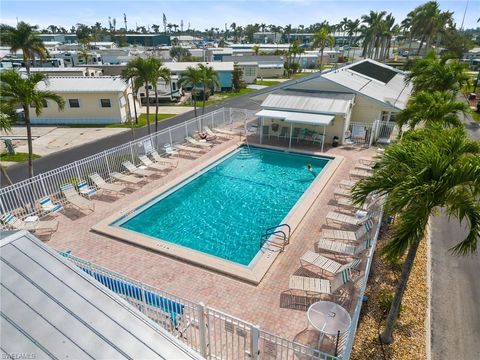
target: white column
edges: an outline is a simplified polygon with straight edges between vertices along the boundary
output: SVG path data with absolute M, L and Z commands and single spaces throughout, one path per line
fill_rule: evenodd
M 199 344 L 200 350 L 199 348 L 200 353 L 203 357 L 207 357 L 207 334 L 205 320 L 205 305 L 201 302 L 197 304 L 197 313 L 199 333 Z
M 263 136 L 263 117 L 264 116 L 260 117 L 260 144 L 262 144 Z
M 326 126 L 324 126 L 323 129 L 323 134 L 322 143 L 321 152 L 325 151 L 324 150 L 325 134 L 326 134 L 325 129 L 326 131 Z
M 289 142 L 289 149 L 291 148 L 291 144 L 293 131 L 293 123 L 291 123 L 290 133 Z

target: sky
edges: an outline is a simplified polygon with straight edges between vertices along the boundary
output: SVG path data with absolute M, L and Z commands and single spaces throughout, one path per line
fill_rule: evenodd
M 255 1 L 237 0 L 210 1 L 200 0 L 139 1 L 135 0 L 62 0 L 52 1 L 0 0 L 0 23 L 15 25 L 17 21 L 24 21 L 44 28 L 52 24 L 70 29 L 72 25 L 79 23 L 90 25 L 100 21 L 104 27 L 108 27 L 108 17 L 117 19 L 117 28 L 123 27 L 123 12 L 127 15 L 128 28 L 132 30 L 136 26 L 162 25 L 162 14 L 165 13 L 168 22 L 179 24 L 183 20 L 185 30 L 189 27 L 202 30 L 213 27 L 224 29 L 226 22 L 229 26 L 233 21 L 238 25 L 245 25 L 249 23 L 260 23 L 280 25 L 292 24 L 294 28 L 300 24 L 307 25 L 327 20 L 331 24 L 340 22 L 343 17 L 352 19 L 359 18 L 371 10 L 392 12 L 399 24 L 407 13 L 426 1 L 408 0 L 386 0 L 380 1 L 358 0 L 338 0 L 334 1 L 320 0 L 259 0 Z M 469 2 L 464 24 L 464 28 L 475 28 L 480 26 L 476 21 L 480 16 L 480 0 L 469 0 L 443 1 L 439 1 L 442 10 L 453 10 L 457 28 L 460 27 L 467 2 Z

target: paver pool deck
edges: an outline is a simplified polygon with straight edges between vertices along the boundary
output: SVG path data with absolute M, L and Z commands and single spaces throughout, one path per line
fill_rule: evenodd
M 164 177 L 148 179 L 143 186 L 131 193 L 117 199 L 100 197 L 95 200 L 95 212 L 86 215 L 70 209 L 56 218 L 60 223 L 58 231 L 46 242 L 57 250 L 71 250 L 73 255 L 186 299 L 197 302 L 201 301 L 211 307 L 258 325 L 264 330 L 292 340 L 307 327 L 307 312 L 280 307 L 280 296 L 288 287 L 289 276 L 300 268 L 299 260 L 305 251 L 315 249 L 314 244 L 318 239 L 328 211 L 334 210 L 336 206 L 333 200 L 333 192 L 341 180 L 349 178 L 349 171 L 353 168 L 359 157 L 374 156 L 376 150 L 361 148 L 331 148 L 324 152 L 329 156 L 342 156 L 343 160 L 298 226 L 284 252 L 279 255 L 260 283 L 255 285 L 137 246 L 90 231 L 92 226 L 122 209 L 133 201 L 148 195 L 160 187 L 187 172 L 193 167 L 216 156 L 238 142 L 238 138 L 217 145 L 209 152 L 194 160 L 181 159 L 177 168 Z

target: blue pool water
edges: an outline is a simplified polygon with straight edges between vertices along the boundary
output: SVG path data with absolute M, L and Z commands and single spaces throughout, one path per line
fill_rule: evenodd
M 167 196 L 160 196 L 139 209 L 134 215 L 117 221 L 115 225 L 140 233 L 244 265 L 248 265 L 260 250 L 260 238 L 267 228 L 280 224 L 301 196 L 330 160 L 329 159 L 282 152 L 251 147 L 239 149 L 231 155 L 224 158 L 213 167 L 199 176 L 188 182 Z M 307 170 L 307 164 L 313 164 L 314 175 Z

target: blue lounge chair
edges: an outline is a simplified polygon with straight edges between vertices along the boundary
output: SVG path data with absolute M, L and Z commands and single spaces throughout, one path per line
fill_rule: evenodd
M 56 213 L 61 211 L 64 209 L 63 205 L 62 205 L 58 203 L 53 203 L 50 197 L 47 196 L 38 201 L 42 209 L 48 213 Z

